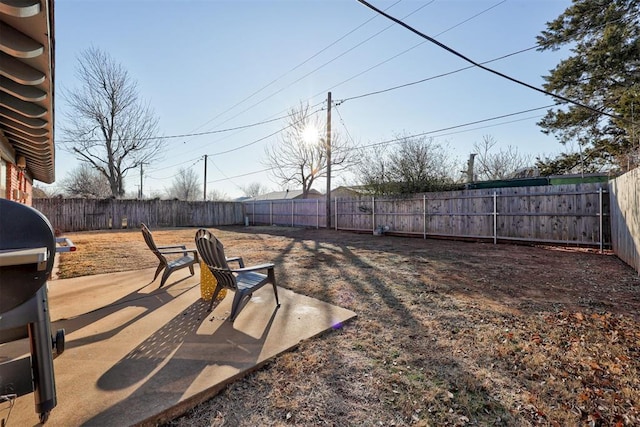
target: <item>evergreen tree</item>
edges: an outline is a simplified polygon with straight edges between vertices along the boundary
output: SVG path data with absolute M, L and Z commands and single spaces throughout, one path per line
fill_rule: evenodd
M 640 157 L 640 23 L 640 0 L 573 0 L 573 4 L 555 20 L 547 23 L 547 29 L 538 36 L 539 50 L 557 50 L 563 47 L 570 47 L 572 55 L 560 62 L 545 78 L 544 89 L 584 103 L 613 117 L 607 116 L 575 105 L 563 104 L 549 111 L 539 123 L 545 133 L 555 135 L 561 143 L 575 142 L 580 145 L 580 153 L 565 153 L 554 159 L 538 159 L 538 168 L 547 173 L 562 173 L 579 170 L 590 171 L 618 169 L 624 171 L 639 165 Z

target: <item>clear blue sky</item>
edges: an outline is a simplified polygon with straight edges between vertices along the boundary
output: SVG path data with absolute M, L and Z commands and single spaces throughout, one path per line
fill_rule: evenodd
M 450 72 L 470 64 L 380 16 L 354 0 L 239 0 L 228 1 L 128 0 L 57 0 L 55 4 L 56 24 L 56 130 L 62 127 L 66 105 L 61 93 L 76 87 L 75 72 L 79 52 L 92 46 L 105 51 L 122 64 L 137 82 L 141 96 L 152 105 L 160 121 L 160 133 L 167 136 L 232 128 L 279 117 L 303 101 L 314 105 L 324 101 L 329 90 L 337 101 Z M 551 98 L 476 68 L 411 86 L 342 103 L 333 113 L 333 129 L 363 145 L 392 139 L 399 133 L 418 134 L 552 104 Z M 534 46 L 538 34 L 571 3 L 567 0 L 406 0 L 400 1 L 370 0 L 373 4 L 389 13 L 480 63 Z M 235 198 L 242 195 L 240 187 L 257 181 L 275 190 L 284 189 L 272 181 L 268 172 L 251 174 L 264 168 L 265 146 L 278 142 L 275 135 L 228 154 L 214 155 L 261 139 L 286 126 L 286 119 L 240 131 L 168 139 L 163 158 L 147 168 L 143 181 L 145 195 L 164 191 L 180 167 L 193 167 L 202 179 L 204 170 L 203 155 L 209 154 L 207 186 Z M 536 124 L 544 110 L 433 134 L 439 142 L 446 143 L 462 164 L 484 135 L 492 135 L 502 148 L 511 145 L 532 156 L 559 153 L 564 148 L 551 136 L 544 135 Z M 568 52 L 540 52 L 533 50 L 488 64 L 493 68 L 541 88 L 545 76 Z M 58 182 L 79 163 L 57 144 L 56 178 Z M 137 193 L 140 176 L 135 172 L 126 178 L 127 193 Z M 349 175 L 334 177 L 335 184 L 351 183 Z M 325 191 L 321 180 L 315 188 Z

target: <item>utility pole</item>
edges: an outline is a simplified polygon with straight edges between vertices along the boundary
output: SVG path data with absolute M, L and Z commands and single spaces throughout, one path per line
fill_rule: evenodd
M 328 92 L 327 103 L 327 118 L 326 141 L 326 158 L 327 162 L 326 183 L 326 227 L 328 231 L 331 227 L 331 155 L 331 106 L 332 108 L 331 92 Z
M 140 165 L 140 184 L 138 198 L 141 199 L 143 198 L 143 168 L 144 162 L 141 162 Z
M 207 161 L 208 155 L 205 154 L 204 157 L 204 186 L 203 184 L 204 189 L 203 200 L 206 201 L 207 187 Z
M 475 181 L 474 176 L 474 160 L 477 155 L 476 153 L 472 153 L 469 155 L 469 159 L 467 162 L 467 169 L 466 173 L 467 177 L 467 183 L 471 183 Z

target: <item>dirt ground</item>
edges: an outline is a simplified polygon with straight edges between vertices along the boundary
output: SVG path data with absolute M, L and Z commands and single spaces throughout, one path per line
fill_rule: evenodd
M 273 227 L 233 227 L 212 230 L 225 245 L 227 256 L 242 255 L 247 263 L 275 262 L 278 285 L 355 311 L 359 316 L 338 329 L 300 345 L 295 351 L 280 356 L 263 368 L 226 388 L 217 396 L 170 423 L 175 426 L 341 425 L 394 425 L 607 426 L 640 425 L 640 279 L 637 273 L 610 253 L 600 254 L 595 250 L 491 244 Z M 78 252 L 61 256 L 60 277 L 151 267 L 156 263 L 137 230 L 66 234 L 78 245 Z M 193 248 L 194 229 L 168 229 L 153 231 L 158 244 L 185 243 Z

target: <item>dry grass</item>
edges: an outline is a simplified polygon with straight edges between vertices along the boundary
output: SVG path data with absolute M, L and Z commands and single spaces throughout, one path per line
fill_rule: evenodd
M 338 330 L 300 345 L 296 351 L 279 356 L 264 368 L 235 383 L 214 398 L 171 423 L 176 426 L 335 425 L 393 425 L 616 426 L 640 424 L 640 310 L 640 277 L 614 256 L 585 251 L 375 236 L 326 231 L 254 227 L 213 230 L 224 243 L 229 255 L 242 254 L 248 262 L 274 261 L 280 286 L 356 311 L 359 317 Z M 155 262 L 137 230 L 132 231 L 70 234 L 80 252 L 61 256 L 61 276 L 66 277 L 155 266 Z M 154 235 L 159 244 L 182 242 L 191 244 L 195 229 L 155 230 Z

